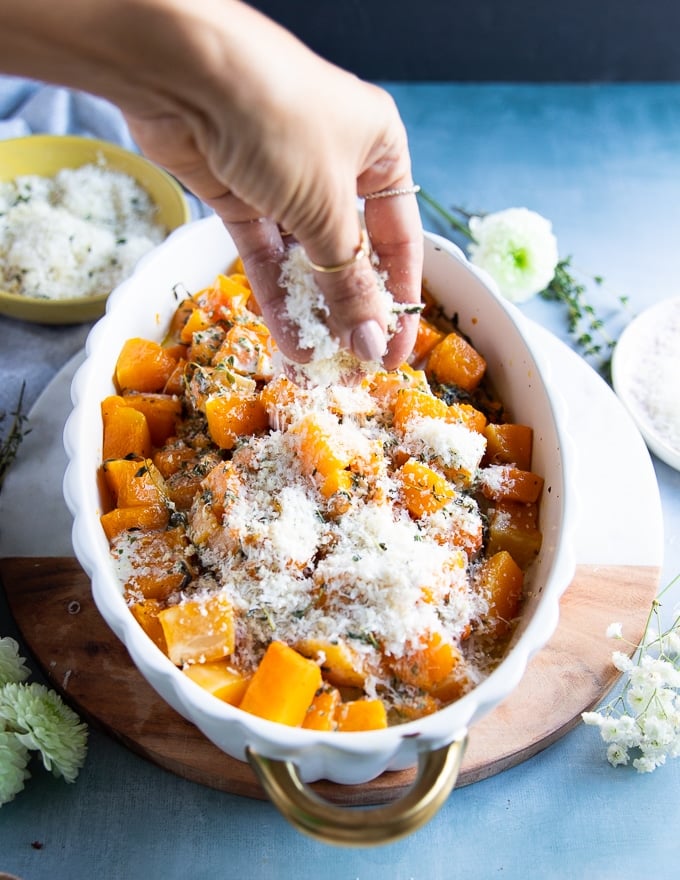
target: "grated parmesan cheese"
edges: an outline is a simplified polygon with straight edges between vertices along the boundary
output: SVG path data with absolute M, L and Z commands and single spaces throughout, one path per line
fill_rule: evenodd
M 312 361 L 304 365 L 286 360 L 287 371 L 299 382 L 306 382 L 318 386 L 328 386 L 339 383 L 348 377 L 363 375 L 371 366 L 359 360 L 350 352 L 341 348 L 339 342 L 329 331 L 327 321 L 330 313 L 322 292 L 317 283 L 311 266 L 303 248 L 298 244 L 289 249 L 281 269 L 280 284 L 286 291 L 286 311 L 289 321 L 296 329 L 300 348 L 313 351 Z M 388 316 L 387 331 L 388 340 L 396 331 L 400 308 L 386 287 L 386 274 L 375 270 L 375 277 L 378 291 L 383 301 L 384 312 Z M 374 363 L 373 370 L 379 365 Z
M 630 394 L 651 428 L 673 449 L 680 452 L 680 394 L 678 390 L 678 378 L 680 374 L 680 299 L 669 302 L 662 310 L 651 309 L 639 324 L 634 350 L 628 355 L 635 364 L 635 369 L 630 371 Z
M 108 293 L 133 270 L 140 258 L 165 237 L 167 231 L 155 221 L 156 209 L 149 196 L 132 177 L 98 164 L 89 164 L 76 169 L 63 169 L 52 178 L 28 175 L 0 183 L 0 289 L 18 295 L 55 300 L 95 296 Z

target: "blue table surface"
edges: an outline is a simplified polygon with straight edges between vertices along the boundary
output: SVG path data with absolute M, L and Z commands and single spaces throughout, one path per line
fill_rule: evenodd
M 455 791 L 431 823 L 401 842 L 366 850 L 335 849 L 298 835 L 268 803 L 221 793 L 181 779 L 144 761 L 104 734 L 92 730 L 87 761 L 76 783 L 70 786 L 38 770 L 20 795 L 0 811 L 0 869 L 30 880 L 77 878 L 148 880 L 247 878 L 437 880 L 441 878 L 594 878 L 598 880 L 677 875 L 680 855 L 680 761 L 673 761 L 649 775 L 607 765 L 595 730 L 581 725 L 539 755 L 495 777 Z M 538 85 L 388 84 L 408 128 L 416 181 L 443 202 L 486 212 L 523 204 L 552 219 L 562 254 L 573 254 L 578 265 L 606 277 L 606 290 L 592 290 L 592 299 L 606 310 L 610 291 L 629 295 L 633 312 L 669 295 L 678 295 L 677 264 L 680 233 L 680 85 Z M 88 328 L 37 328 L 0 318 L 0 372 L 5 388 L 22 375 L 20 352 L 29 352 L 34 364 L 26 396 L 31 404 L 50 378 L 81 347 Z M 680 570 L 680 474 L 654 459 L 662 499 L 665 533 L 662 585 Z M 569 343 L 562 312 L 557 306 L 537 299 L 522 307 L 525 313 Z M 0 599 L 0 634 L 17 635 L 4 601 Z M 424 212 L 425 227 L 446 233 L 432 215 Z M 667 604 L 680 600 L 678 587 Z

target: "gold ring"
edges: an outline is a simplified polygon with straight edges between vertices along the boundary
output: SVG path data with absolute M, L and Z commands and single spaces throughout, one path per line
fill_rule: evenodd
M 414 184 L 409 187 L 388 189 L 364 195 L 365 200 L 386 198 L 396 196 L 417 194 L 421 189 L 420 185 Z
M 362 229 L 360 242 L 352 256 L 347 260 L 336 265 L 326 266 L 314 263 L 308 256 L 307 259 L 311 268 L 317 272 L 328 274 L 340 272 L 348 268 L 370 254 L 370 245 L 366 231 Z

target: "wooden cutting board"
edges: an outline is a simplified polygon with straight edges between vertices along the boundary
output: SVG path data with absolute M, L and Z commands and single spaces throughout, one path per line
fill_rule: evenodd
M 88 721 L 112 735 L 136 753 L 186 779 L 234 794 L 264 799 L 264 794 L 249 766 L 220 752 L 197 728 L 177 714 L 155 692 L 136 669 L 123 646 L 98 613 L 91 596 L 89 580 L 73 558 L 8 558 L 0 560 L 0 579 L 21 635 L 51 684 Z M 579 723 L 581 712 L 596 705 L 615 683 L 619 674 L 611 664 L 612 642 L 604 638 L 607 625 L 621 621 L 626 638 L 636 643 L 642 635 L 650 605 L 658 590 L 660 569 L 653 566 L 606 566 L 578 565 L 575 577 L 562 599 L 559 627 L 546 647 L 533 658 L 520 685 L 507 700 L 473 727 L 457 785 L 467 785 L 518 764 L 547 747 Z M 359 786 L 343 786 L 328 782 L 315 783 L 314 789 L 332 802 L 347 805 L 383 804 L 403 795 L 415 779 L 415 770 L 386 773 L 373 781 Z

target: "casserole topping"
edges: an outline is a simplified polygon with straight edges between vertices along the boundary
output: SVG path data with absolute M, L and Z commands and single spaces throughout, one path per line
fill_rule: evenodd
M 117 393 L 103 401 L 104 447 L 102 475 L 110 499 L 102 520 L 131 611 L 152 640 L 188 675 L 219 698 L 276 722 L 341 731 L 379 728 L 435 711 L 473 688 L 500 660 L 521 606 L 523 573 L 541 548 L 537 517 L 543 480 L 531 470 L 532 428 L 504 420 L 501 405 L 488 390 L 483 356 L 428 304 L 411 361 L 390 373 L 373 364 L 347 386 L 334 377 L 314 386 L 289 378 L 238 265 L 234 272 L 179 304 L 163 343 L 131 338 L 124 344 L 116 366 Z

